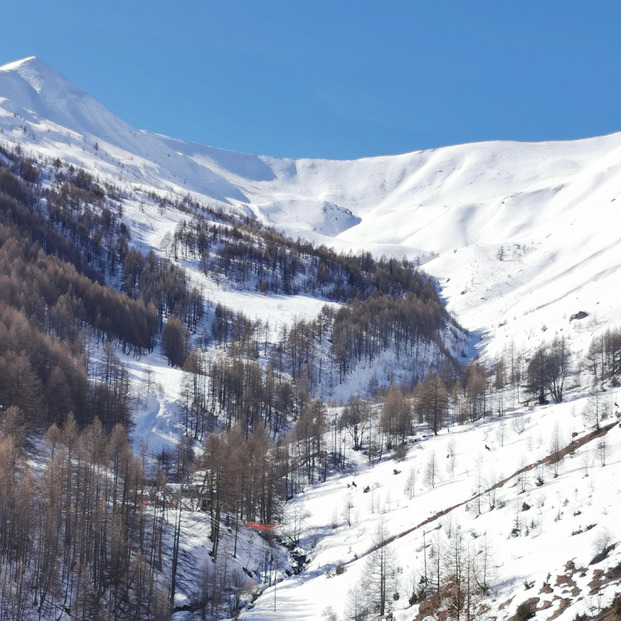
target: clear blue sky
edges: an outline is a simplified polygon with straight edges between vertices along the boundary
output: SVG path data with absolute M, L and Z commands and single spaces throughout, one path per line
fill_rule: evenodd
M 0 10 L 0 64 L 36 54 L 132 125 L 177 137 L 244 152 L 296 157 L 349 158 L 394 153 L 488 139 L 542 140 L 587 137 L 621 130 L 621 2 L 617 0 L 401 0 L 221 0 L 135 2 L 131 0 L 22 0 L 3 4 Z

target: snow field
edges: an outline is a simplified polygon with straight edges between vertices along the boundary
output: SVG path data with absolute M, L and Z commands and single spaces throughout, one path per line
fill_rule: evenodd
M 550 463 L 516 475 L 518 471 L 550 454 L 555 446 L 564 446 L 588 432 L 582 413 L 588 399 L 578 398 L 570 402 L 527 410 L 521 409 L 494 421 L 482 421 L 444 431 L 436 437 L 417 434 L 403 462 L 386 459 L 371 467 L 362 454 L 353 452 L 346 436 L 351 474 L 337 476 L 302 493 L 287 506 L 288 514 L 303 522 L 302 548 L 310 550 L 310 561 L 302 573 L 277 586 L 279 606 L 273 611 L 273 591 L 268 589 L 242 617 L 249 620 L 286 619 L 320 619 L 328 607 L 341 619 L 346 619 L 347 594 L 364 573 L 366 556 L 381 524 L 388 538 L 414 529 L 388 545 L 396 559 L 401 586 L 394 619 L 405 621 L 414 618 L 418 608 L 406 603 L 423 571 L 425 546 L 436 545 L 438 536 L 445 553 L 458 528 L 476 546 L 486 537 L 489 548 L 493 607 L 487 618 L 509 619 L 519 603 L 534 595 L 552 603 L 543 619 L 556 612 L 563 596 L 571 599 L 572 607 L 556 618 L 570 620 L 579 612 L 593 612 L 593 607 L 610 604 L 619 585 L 604 586 L 594 594 L 589 593 L 594 569 L 613 567 L 621 560 L 621 550 L 613 550 L 605 562 L 588 567 L 604 543 L 617 541 L 621 494 L 616 481 L 621 455 L 621 431 L 617 415 L 603 422 L 615 425 L 608 433 L 604 465 L 598 439 L 591 441 L 561 459 L 557 466 Z M 586 570 L 584 577 L 578 572 L 573 576 L 582 594 L 577 598 L 555 583 L 569 561 Z M 431 453 L 438 462 L 437 482 L 433 489 L 425 478 Z M 424 523 L 439 512 L 456 505 L 453 511 Z M 551 594 L 540 593 L 545 582 L 551 584 Z M 487 491 L 506 477 L 507 481 L 495 491 Z M 619 397 L 619 390 L 607 396 L 613 402 Z M 335 568 L 340 565 L 346 570 L 339 575 Z

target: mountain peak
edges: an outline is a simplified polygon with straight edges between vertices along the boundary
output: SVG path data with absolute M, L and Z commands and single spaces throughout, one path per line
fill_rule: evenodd
M 36 56 L 29 56 L 22 59 L 7 63 L 7 64 L 0 66 L 0 71 L 11 71 L 18 70 L 19 68 L 27 65 L 31 65 L 38 61 L 39 62 Z
M 0 67 L 0 107 L 20 116 L 35 125 L 42 121 L 49 121 L 79 133 L 114 142 L 119 133 L 131 133 L 131 128 L 115 116 L 85 92 L 51 66 L 33 55 L 4 65 Z
M 2 87 L 2 95 L 6 96 L 17 104 L 21 104 L 36 112 L 36 107 L 29 107 L 33 102 L 32 98 L 35 94 L 47 98 L 52 92 L 56 96 L 63 90 L 85 94 L 80 89 L 59 73 L 52 67 L 35 56 L 30 56 L 25 58 L 0 66 L 0 83 Z M 23 101 L 25 96 L 28 101 Z
M 30 56 L 4 65 L 0 67 L 0 72 L 4 73 L 4 77 L 15 81 L 22 84 L 27 93 L 29 87 L 39 95 L 46 90 L 56 90 L 59 86 L 66 88 L 70 83 L 53 68 L 42 61 L 35 56 Z

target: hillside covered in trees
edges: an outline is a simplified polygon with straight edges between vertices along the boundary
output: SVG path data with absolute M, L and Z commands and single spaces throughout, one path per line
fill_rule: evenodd
M 145 197 L 160 209 L 195 215 L 193 220 L 182 219 L 165 254 L 145 253 L 133 244 L 131 227 L 124 218 L 124 192 L 58 160 L 42 162 L 13 149 L 0 152 L 0 394 L 3 461 L 2 557 L 7 571 L 2 592 L 2 609 L 16 615 L 29 597 L 41 616 L 61 607 L 89 618 L 93 610 L 106 608 L 111 618 L 160 618 L 174 608 L 174 588 L 162 564 L 162 538 L 170 527 L 164 517 L 169 500 L 145 516 L 142 506 L 147 490 L 164 498 L 163 481 L 187 482 L 193 467 L 206 467 L 204 506 L 212 519 L 213 558 L 216 562 L 221 520 L 275 522 L 281 514 L 283 502 L 302 488 L 344 465 L 340 446 L 326 447 L 322 438 L 327 428 L 325 405 L 315 398 L 338 384 L 361 363 L 368 363 L 389 350 L 411 367 L 419 349 L 426 351 L 425 364 L 444 368 L 451 378 L 459 376 L 459 365 L 442 337 L 451 328 L 458 344 L 460 331 L 446 313 L 433 284 L 409 262 L 341 254 L 287 238 L 244 219 L 236 219 L 188 200 L 174 203 L 154 195 Z M 183 373 L 177 424 L 184 434 L 175 460 L 165 451 L 139 464 L 126 439 L 133 429 L 132 377 L 125 360 L 140 360 L 158 350 Z M 186 270 L 194 260 L 207 277 L 225 279 L 233 289 L 252 288 L 263 294 L 307 294 L 332 302 L 312 321 L 298 320 L 274 334 L 267 326 L 205 298 L 199 283 L 193 284 Z M 54 520 L 29 522 L 29 531 L 14 531 L 36 504 L 47 508 Z M 45 468 L 36 474 L 27 463 L 35 448 Z M 248 472 L 239 471 L 240 463 L 252 466 Z M 256 481 L 249 472 L 264 473 Z

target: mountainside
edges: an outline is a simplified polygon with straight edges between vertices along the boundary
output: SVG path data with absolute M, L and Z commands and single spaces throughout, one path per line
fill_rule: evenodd
M 0 588 L 0 615 L 68 619 L 89 618 L 102 609 L 112 618 L 174 618 L 180 621 L 238 615 L 248 619 L 375 619 L 391 612 L 401 621 L 472 619 L 585 621 L 620 599 L 621 553 L 618 538 L 621 351 L 621 215 L 621 134 L 578 141 L 533 144 L 490 142 L 350 161 L 290 159 L 230 152 L 132 128 L 42 61 L 32 57 L 0 67 L 0 560 L 8 578 Z M 43 518 L 30 523 L 22 517 L 44 505 Z M 22 561 L 33 545 L 37 561 Z
M 290 234 L 329 244 L 346 251 L 362 249 L 399 258 L 405 255 L 426 262 L 426 270 L 440 278 L 449 306 L 469 330 L 489 331 L 493 326 L 481 324 L 480 301 L 497 316 L 506 314 L 507 325 L 498 332 L 492 350 L 495 354 L 507 339 L 522 338 L 541 328 L 552 314 L 555 323 L 567 323 L 568 315 L 585 309 L 600 322 L 619 315 L 620 307 L 615 296 L 606 295 L 618 280 L 621 255 L 616 229 L 620 221 L 616 201 L 621 192 L 621 135 L 558 143 L 525 144 L 501 142 L 464 145 L 420 152 L 350 161 L 296 160 L 233 153 L 133 129 L 42 62 L 32 57 L 0 68 L 0 88 L 3 140 L 20 142 L 25 148 L 53 157 L 61 151 L 67 161 L 85 166 L 103 178 L 121 179 L 132 187 L 151 187 L 182 196 L 188 192 L 199 199 L 236 213 L 253 214 L 261 221 Z M 466 266 L 462 280 L 450 279 L 455 265 Z M 495 275 L 488 272 L 491 261 Z

